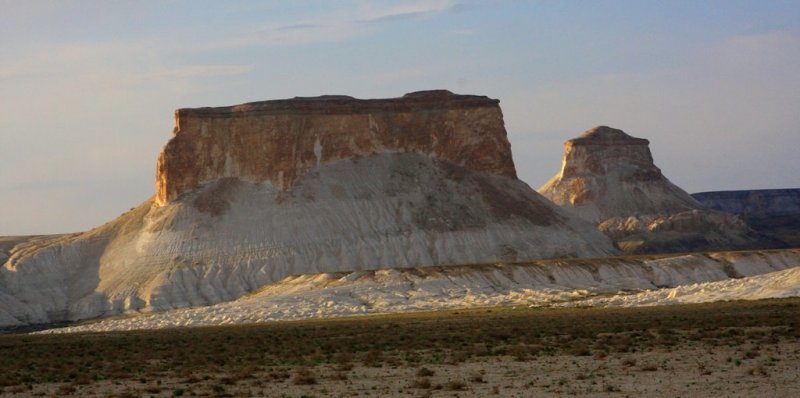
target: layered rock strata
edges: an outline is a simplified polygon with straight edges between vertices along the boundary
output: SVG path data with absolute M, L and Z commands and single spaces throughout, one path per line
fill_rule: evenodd
M 604 126 L 599 126 L 584 132 L 580 137 L 566 141 L 561 170 L 538 190 L 541 194 L 562 206 L 590 221 L 599 222 L 610 218 L 644 214 L 667 214 L 699 209 L 703 207 L 687 193 L 668 180 L 654 163 L 648 140 L 631 136 L 620 130 Z
M 788 247 L 800 247 L 800 189 L 766 189 L 764 190 L 749 190 L 708 192 L 692 194 L 694 198 L 708 208 L 738 215 L 753 229 L 765 235 L 781 241 Z
M 132 311 L 152 311 L 191 306 L 201 306 L 236 299 L 264 285 L 292 275 L 422 266 L 488 263 L 562 257 L 594 257 L 618 253 L 610 241 L 592 225 L 564 211 L 516 178 L 498 101 L 438 91 L 412 94 L 399 99 L 363 101 L 340 97 L 271 101 L 230 107 L 178 111 L 178 130 L 158 160 L 158 195 L 115 220 L 85 233 L 59 236 L 8 238 L 0 241 L 0 325 L 77 320 Z
M 800 214 L 800 189 L 761 189 L 755 190 L 721 191 L 697 193 L 691 195 L 704 206 L 713 209 L 735 214 L 760 217 L 765 216 L 772 216 L 795 215 Z
M 164 204 L 206 183 L 220 178 L 233 177 L 252 182 L 269 182 L 285 191 L 291 189 L 297 179 L 313 167 L 334 161 L 390 152 L 416 152 L 453 163 L 469 170 L 517 178 L 498 101 L 484 96 L 456 95 L 444 89 L 407 94 L 400 98 L 363 100 L 345 96 L 328 96 L 257 102 L 222 108 L 180 109 L 175 112 L 176 125 L 174 135 L 158 158 L 156 203 Z
M 668 180 L 654 163 L 648 140 L 631 136 L 620 130 L 605 126 L 599 126 L 584 132 L 580 137 L 566 141 L 561 171 L 538 189 L 540 193 L 574 214 L 598 224 L 598 228 L 615 242 L 619 248 L 628 253 L 678 252 L 776 247 L 777 242 L 753 231 L 738 216 L 707 209 L 685 191 Z

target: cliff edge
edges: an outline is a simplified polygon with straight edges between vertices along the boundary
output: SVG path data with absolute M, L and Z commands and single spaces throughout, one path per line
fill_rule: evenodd
M 156 183 L 156 202 L 162 205 L 206 183 L 221 178 L 232 177 L 251 182 L 269 182 L 284 191 L 290 190 L 298 178 L 313 167 L 338 160 L 362 157 L 377 153 L 398 152 L 420 153 L 461 166 L 469 170 L 516 178 L 516 173 L 498 101 L 484 96 L 456 95 L 444 89 L 411 93 L 398 98 L 362 100 L 347 96 L 320 96 L 256 102 L 233 106 L 213 108 L 180 109 L 175 112 L 176 125 L 173 138 L 165 146 L 158 159 Z

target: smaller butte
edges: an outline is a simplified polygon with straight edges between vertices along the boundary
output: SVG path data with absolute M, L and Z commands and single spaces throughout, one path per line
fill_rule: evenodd
M 551 200 L 590 221 L 597 222 L 608 218 L 641 214 L 666 214 L 702 208 L 700 204 L 686 192 L 669 181 L 654 163 L 647 139 L 633 137 L 620 130 L 605 126 L 599 126 L 586 131 L 579 137 L 566 141 L 561 171 L 538 189 L 540 193 Z
M 668 180 L 654 163 L 647 139 L 632 137 L 621 130 L 605 126 L 597 126 L 566 142 L 561 170 L 537 191 L 541 194 L 575 215 L 597 224 L 599 230 L 614 241 L 616 246 L 627 253 L 681 252 L 779 247 L 780 242 L 753 231 L 736 215 L 707 209 L 685 191 Z

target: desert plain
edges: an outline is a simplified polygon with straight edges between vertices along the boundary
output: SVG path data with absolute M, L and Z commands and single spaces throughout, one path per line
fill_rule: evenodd
M 402 396 L 409 397 L 530 397 L 537 396 L 689 397 L 698 396 L 737 397 L 763 396 L 786 397 L 800 395 L 800 298 L 627 308 L 568 308 L 498 307 L 277 322 L 249 325 L 53 335 L 11 334 L 0 336 L 0 384 L 3 396 L 165 397 L 169 396 L 294 397 Z

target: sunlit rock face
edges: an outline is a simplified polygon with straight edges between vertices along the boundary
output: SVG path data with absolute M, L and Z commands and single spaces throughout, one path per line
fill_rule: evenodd
M 619 248 L 628 253 L 674 252 L 776 247 L 776 242 L 752 230 L 737 216 L 705 208 L 689 194 L 669 181 L 654 163 L 648 140 L 631 136 L 620 130 L 605 126 L 599 126 L 584 132 L 580 137 L 566 141 L 561 171 L 538 189 L 540 193 L 574 214 L 598 224 L 598 228 L 613 240 Z
M 445 90 L 436 90 L 411 93 L 399 98 L 362 100 L 346 96 L 326 96 L 257 102 L 222 108 L 179 109 L 176 113 L 175 135 L 160 154 L 157 169 L 157 203 L 164 204 L 210 181 L 228 176 L 251 182 L 269 182 L 285 191 L 290 190 L 298 178 L 314 167 L 334 161 L 390 152 L 416 152 L 447 161 L 470 170 L 517 178 L 498 101 L 484 96 L 457 95 Z
M 361 101 L 338 96 L 272 101 L 221 108 L 178 111 L 178 129 L 158 160 L 158 195 L 107 224 L 84 233 L 60 236 L 0 238 L 0 325 L 76 320 L 126 312 L 202 306 L 235 299 L 263 286 L 291 275 L 439 265 L 477 264 L 565 257 L 595 257 L 618 253 L 611 241 L 591 224 L 568 213 L 517 179 L 498 101 L 484 97 L 459 96 L 439 91 L 410 94 L 399 99 Z
M 565 142 L 562 170 L 539 189 L 540 193 L 551 200 L 590 221 L 599 222 L 608 218 L 644 214 L 666 214 L 703 208 L 700 204 L 687 193 L 670 182 L 653 162 L 648 140 L 631 136 L 620 130 L 600 125 L 585 132 L 579 137 Z

